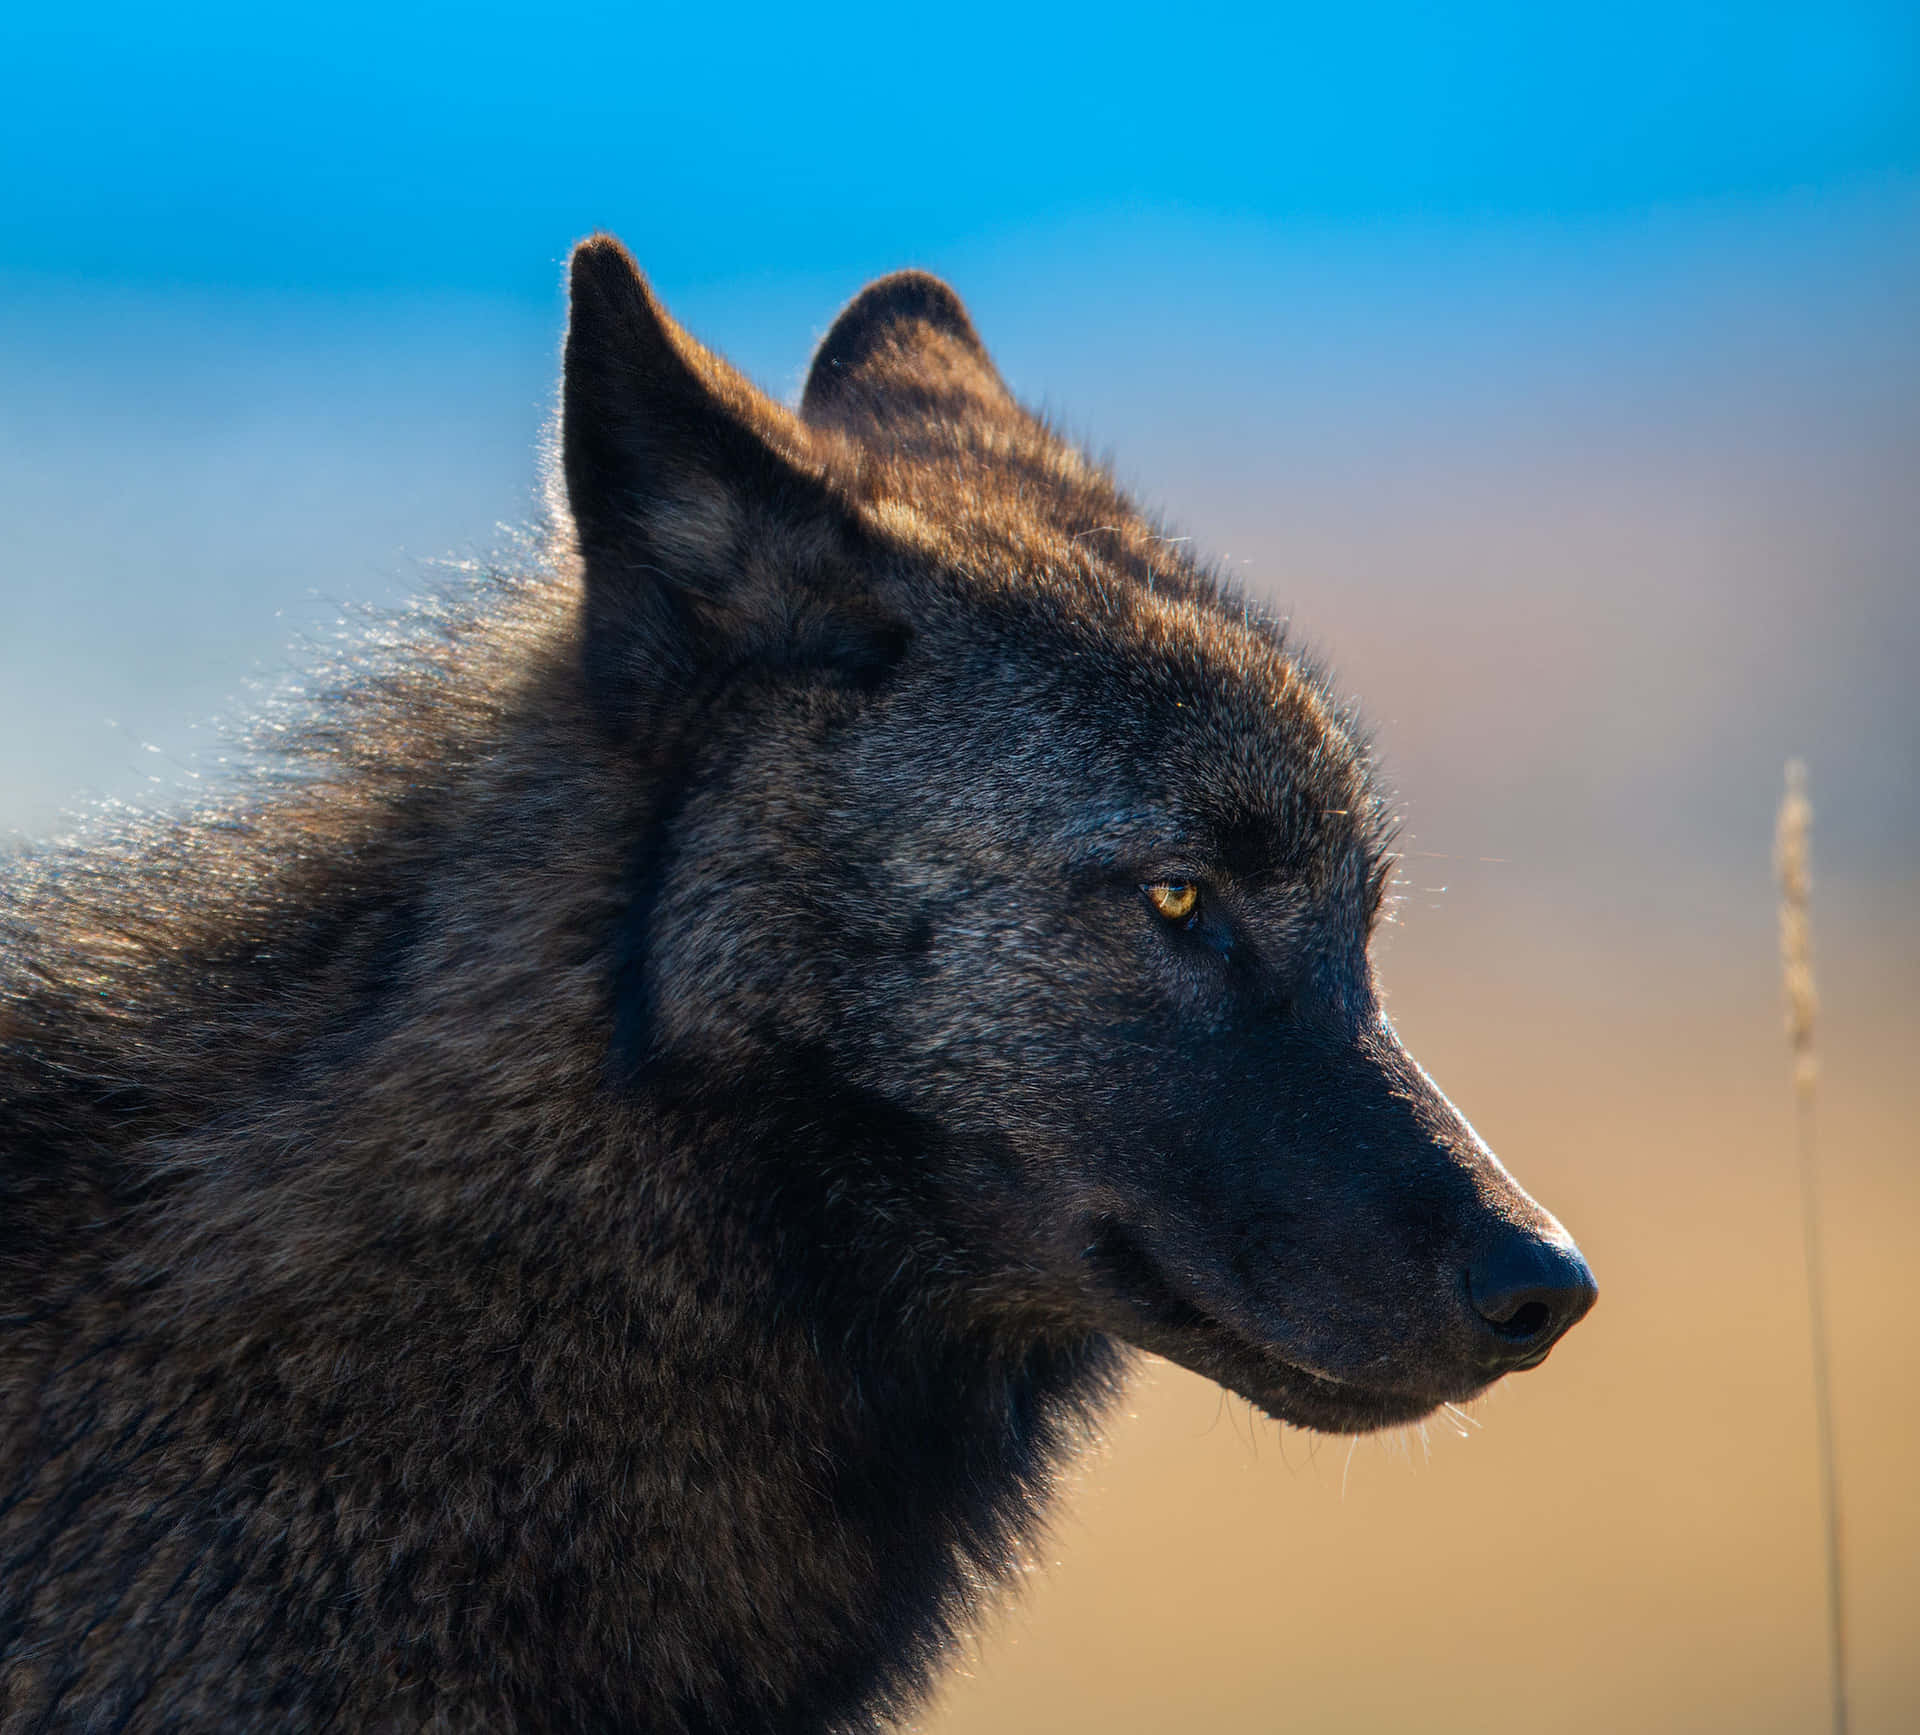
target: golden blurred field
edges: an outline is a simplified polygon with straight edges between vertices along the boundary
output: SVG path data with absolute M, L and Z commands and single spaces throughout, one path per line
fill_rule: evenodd
M 1283 1430 L 1198 1378 L 1161 1363 L 1144 1365 L 1100 1455 L 1083 1465 L 1024 1599 L 991 1629 L 923 1726 L 932 1735 L 1090 1730 L 1565 1731 L 1806 1731 L 1826 1728 L 1823 1594 L 1798 1205 L 1764 856 L 1715 918 L 1667 932 L 1574 902 L 1533 901 L 1495 865 L 1479 865 L 1439 906 L 1411 897 L 1381 954 L 1393 1013 L 1409 1044 L 1520 1178 L 1571 1226 L 1599 1275 L 1602 1303 L 1537 1372 L 1513 1378 L 1474 1406 L 1481 1428 L 1346 1443 Z M 1920 930 L 1912 885 L 1815 892 L 1824 1009 L 1820 1108 L 1857 1732 L 1920 1728 L 1920 1260 L 1916 1260 Z

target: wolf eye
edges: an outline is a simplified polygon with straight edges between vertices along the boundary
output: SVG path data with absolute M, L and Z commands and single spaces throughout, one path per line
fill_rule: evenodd
M 1148 883 L 1141 888 L 1145 896 L 1158 915 L 1171 922 L 1183 921 L 1192 915 L 1198 904 L 1200 888 L 1191 882 L 1178 881 Z

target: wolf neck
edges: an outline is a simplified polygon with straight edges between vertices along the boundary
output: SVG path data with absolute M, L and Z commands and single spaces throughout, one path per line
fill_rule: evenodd
M 156 1128 L 100 1172 L 87 1227 L 51 1203 L 42 1230 L 68 1244 L 60 1292 L 0 1298 L 29 1327 L 0 1333 L 0 1654 L 17 1645 L 94 1658 L 33 1690 L 100 1713 L 175 1680 L 223 1681 L 234 1699 L 216 1721 L 245 1728 L 244 1706 L 277 1706 L 277 1724 L 446 1718 L 462 1727 L 828 1728 L 907 1705 L 982 1584 L 1006 1576 L 1036 1523 L 1054 1464 L 1110 1384 L 1114 1352 L 1101 1340 L 1006 1344 L 945 1324 L 927 1295 L 878 1289 L 862 1275 L 858 1198 L 796 1182 L 860 1154 L 820 1142 L 873 1136 L 862 1105 L 808 1103 L 748 1126 L 720 1112 L 718 1090 L 610 1092 L 606 1074 L 606 938 L 619 911 L 621 819 L 582 791 L 554 790 L 529 817 L 508 764 L 453 831 L 359 847 L 336 928 L 294 980 L 241 996 L 242 1012 L 137 1034 L 126 1063 Z M 50 1146 L 58 1105 L 21 1126 L 31 1147 Z M 430 892 L 402 893 L 423 849 L 433 852 Z M 187 1112 L 197 1088 L 220 1112 Z

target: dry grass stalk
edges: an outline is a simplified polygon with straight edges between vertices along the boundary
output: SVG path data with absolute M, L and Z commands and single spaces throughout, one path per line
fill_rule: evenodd
M 1787 1033 L 1793 1060 L 1797 1145 L 1825 1540 L 1833 1735 L 1845 1735 L 1847 1724 L 1845 1633 L 1839 1493 L 1830 1386 L 1824 1269 L 1815 1167 L 1814 1106 L 1817 1065 L 1814 1037 L 1817 998 L 1812 959 L 1810 912 L 1810 836 L 1812 812 L 1806 792 L 1806 767 L 1797 759 L 1786 766 L 1786 787 L 1776 821 L 1775 865 L 1779 888 L 1780 944 Z

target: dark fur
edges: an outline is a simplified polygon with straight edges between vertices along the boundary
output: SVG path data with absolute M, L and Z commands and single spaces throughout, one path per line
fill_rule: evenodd
M 1163 1350 L 1303 1425 L 1359 1430 L 1410 1418 L 1525 1361 L 1468 1301 L 1492 1246 L 1564 1242 L 1399 1049 L 1378 1011 L 1365 950 L 1389 868 L 1386 813 L 1363 740 L 1272 628 L 1164 541 L 1101 473 L 1010 400 L 951 290 L 905 273 L 861 295 L 822 345 L 799 418 L 772 405 L 665 319 L 617 245 L 597 239 L 575 256 L 562 438 L 569 527 L 550 561 L 363 662 L 298 728 L 282 769 L 220 811 L 18 867 L 8 894 L 0 1033 L 0 1696 L 5 1729 L 788 1731 L 867 1728 L 914 1705 L 949 1639 L 1020 1560 L 1058 1464 L 1114 1385 L 1124 1340 Z M 1201 881 L 1199 914 L 1174 926 L 1146 906 L 1143 881 Z

